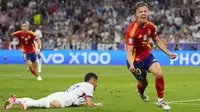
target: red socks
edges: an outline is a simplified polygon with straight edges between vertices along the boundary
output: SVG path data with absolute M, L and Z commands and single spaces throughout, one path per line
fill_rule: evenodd
M 31 73 L 37 77 L 39 76 L 37 72 L 36 73 L 36 69 L 32 67 L 31 69 Z
M 141 87 L 143 86 L 139 83 L 138 82 L 137 89 L 138 87 L 138 92 L 142 95 L 144 92 L 147 86 L 146 84 L 145 87 Z
M 157 92 L 158 99 L 159 98 L 163 98 L 164 94 L 164 77 L 163 76 L 161 77 L 156 77 L 155 85 Z M 138 87 L 138 92 L 141 94 L 143 94 L 147 86 L 148 85 L 142 85 L 139 83 L 138 82 L 137 89 Z
M 163 98 L 164 92 L 164 77 L 163 76 L 161 77 L 156 77 L 155 85 L 157 92 L 158 99 L 159 98 Z

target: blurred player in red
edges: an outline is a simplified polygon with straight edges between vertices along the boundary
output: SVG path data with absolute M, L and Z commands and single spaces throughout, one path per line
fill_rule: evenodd
M 13 29 L 12 25 L 9 29 L 8 33 L 10 36 L 14 36 L 17 37 L 20 43 L 24 58 L 24 59 L 32 74 L 36 76 L 37 78 L 37 80 L 41 81 L 42 79 L 42 77 L 37 73 L 36 69 L 36 51 L 37 53 L 38 54 L 40 54 L 41 44 L 40 40 L 37 38 L 33 32 L 29 31 L 29 24 L 27 23 L 23 23 L 21 26 L 21 30 L 13 33 L 11 33 L 12 28 Z M 36 41 L 39 49 L 37 51 L 35 50 L 35 46 L 34 41 Z
M 157 105 L 161 107 L 165 110 L 169 110 L 172 108 L 164 101 L 163 97 L 164 93 L 164 79 L 160 64 L 159 64 L 151 53 L 151 47 L 149 43 L 149 38 L 153 38 L 152 39 L 156 46 L 172 59 L 176 59 L 176 55 L 171 53 L 165 46 L 162 42 L 158 37 L 156 33 L 156 29 L 154 25 L 147 19 L 149 14 L 148 10 L 148 6 L 146 3 L 142 2 L 138 2 L 136 5 L 136 12 L 137 20 L 133 22 L 127 27 L 126 32 L 126 38 L 127 58 L 127 65 L 129 69 L 138 81 L 138 86 L 137 84 L 138 91 L 143 101 L 148 102 L 149 100 L 148 96 L 144 93 L 145 90 L 148 85 L 148 82 L 146 77 L 147 73 L 147 71 L 151 73 L 155 76 L 155 88 L 156 86 L 158 100 Z

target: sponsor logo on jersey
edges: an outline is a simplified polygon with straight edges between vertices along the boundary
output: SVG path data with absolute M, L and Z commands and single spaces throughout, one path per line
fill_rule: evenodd
M 138 38 L 142 38 L 143 36 L 140 34 Z

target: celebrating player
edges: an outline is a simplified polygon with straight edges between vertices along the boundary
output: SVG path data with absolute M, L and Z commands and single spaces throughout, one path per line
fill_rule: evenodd
M 151 48 L 148 40 L 151 37 L 156 46 L 166 54 L 170 57 L 168 58 L 175 59 L 176 55 L 171 53 L 165 46 L 162 42 L 158 37 L 156 33 L 156 29 L 154 25 L 149 21 L 147 20 L 148 16 L 148 6 L 146 3 L 142 2 L 138 2 L 136 5 L 136 12 L 137 20 L 132 23 L 127 27 L 126 32 L 126 37 L 127 57 L 127 65 L 129 69 L 138 81 L 138 86 L 137 84 L 138 91 L 143 101 L 148 102 L 149 100 L 148 96 L 144 93 L 145 90 L 148 85 L 148 82 L 146 77 L 147 73 L 146 71 L 147 71 L 153 74 L 156 78 L 155 85 L 157 92 L 158 101 L 157 105 L 161 107 L 165 110 L 169 110 L 172 108 L 164 101 L 163 97 L 164 93 L 164 79 L 160 64 L 159 64 L 151 53 Z
M 31 107 L 44 108 L 62 108 L 71 106 L 75 105 L 76 106 L 84 105 L 90 107 L 102 106 L 102 104 L 100 103 L 93 103 L 92 99 L 93 97 L 93 93 L 96 87 L 97 87 L 98 77 L 95 73 L 87 73 L 84 80 L 86 81 L 84 82 L 78 83 L 71 86 L 67 91 L 63 92 L 58 92 L 51 94 L 46 97 L 36 100 L 29 98 L 16 98 L 15 94 L 11 96 L 6 103 L 4 107 L 5 110 L 7 110 L 11 108 L 14 104 L 19 104 L 22 110 L 26 110 Z
M 37 54 L 40 54 L 41 44 L 40 40 L 37 38 L 33 32 L 29 31 L 29 25 L 27 23 L 23 23 L 21 26 L 21 30 L 13 33 L 11 33 L 12 28 L 13 29 L 12 25 L 9 29 L 8 33 L 10 36 L 14 36 L 18 38 L 20 43 L 24 58 L 25 61 L 33 75 L 34 75 L 38 78 L 36 79 L 40 81 L 42 80 L 41 76 L 37 73 L 36 68 L 36 53 L 35 48 L 34 41 L 36 41 L 39 49 L 37 50 Z

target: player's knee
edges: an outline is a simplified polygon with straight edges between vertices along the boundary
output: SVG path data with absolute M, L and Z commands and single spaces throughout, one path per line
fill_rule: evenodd
M 32 65 L 32 67 L 36 68 L 36 64 L 35 61 Z
M 156 73 L 154 75 L 158 78 L 164 77 L 163 76 L 162 72 L 155 72 Z
M 61 105 L 58 101 L 54 100 L 50 103 L 50 108 L 61 108 Z

